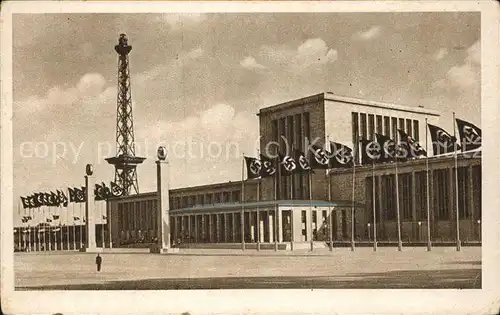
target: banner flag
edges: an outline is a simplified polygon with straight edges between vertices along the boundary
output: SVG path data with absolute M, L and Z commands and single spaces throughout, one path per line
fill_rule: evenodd
M 262 162 L 256 158 L 244 156 L 246 166 L 247 170 L 247 179 L 253 179 L 258 178 L 261 176 L 262 168 Z
M 456 144 L 457 139 L 453 136 L 443 129 L 437 126 L 431 124 L 427 124 L 429 131 L 431 135 L 433 150 L 434 155 L 437 155 L 455 152 L 455 146 L 456 150 L 460 150 L 461 146 L 457 143 Z
M 481 129 L 475 125 L 467 121 L 456 118 L 456 123 L 457 125 L 462 146 L 462 150 L 463 152 L 477 149 L 481 147 L 482 137 Z
M 330 142 L 331 145 L 332 157 L 330 160 L 330 168 L 349 168 L 353 167 L 354 158 L 353 155 L 353 151 L 351 148 L 339 143 L 334 142 Z

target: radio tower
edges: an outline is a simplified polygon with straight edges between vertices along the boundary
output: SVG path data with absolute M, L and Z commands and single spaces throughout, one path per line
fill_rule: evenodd
M 116 143 L 116 156 L 106 159 L 107 162 L 115 166 L 115 183 L 123 189 L 123 195 L 137 194 L 139 191 L 136 168 L 138 164 L 141 164 L 146 158 L 135 156 L 133 121 L 130 80 L 129 65 L 129 60 L 128 55 L 133 47 L 128 44 L 128 39 L 126 34 L 120 34 L 115 50 L 118 54 L 118 83 L 117 106 Z

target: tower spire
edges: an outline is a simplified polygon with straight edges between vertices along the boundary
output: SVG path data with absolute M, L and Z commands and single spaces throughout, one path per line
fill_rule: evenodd
M 128 39 L 126 34 L 120 34 L 115 50 L 118 55 L 118 84 L 117 103 L 116 138 L 116 156 L 106 159 L 107 162 L 115 166 L 115 183 L 123 189 L 124 195 L 135 194 L 139 193 L 136 167 L 143 162 L 145 158 L 135 156 L 134 134 L 132 108 L 131 91 L 129 67 L 129 60 L 128 56 L 133 47 L 128 44 Z

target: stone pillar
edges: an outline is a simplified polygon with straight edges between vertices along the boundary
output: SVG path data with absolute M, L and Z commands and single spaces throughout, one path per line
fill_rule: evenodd
M 94 193 L 95 179 L 92 171 L 87 170 L 87 174 L 85 177 L 85 209 L 86 223 L 85 227 L 87 236 L 87 240 L 85 246 L 85 251 L 97 251 L 96 238 L 95 213 Z
M 273 217 L 269 211 L 267 212 L 268 218 L 268 223 L 269 239 L 269 243 L 274 242 L 274 240 L 275 234 L 273 230 L 274 230 L 274 224 L 275 220 L 274 219 L 274 215 Z
M 194 242 L 197 243 L 199 242 L 199 232 L 198 225 L 199 227 L 198 220 L 198 215 L 195 214 L 194 217 L 194 224 L 195 228 L 194 233 Z
M 283 226 L 282 213 L 280 209 L 279 208 L 277 212 L 278 218 L 277 217 L 278 227 L 278 232 L 277 230 L 278 236 L 278 243 L 282 243 L 283 241 Z
M 226 213 L 223 213 L 224 229 L 224 242 L 227 243 L 228 241 L 228 217 Z
M 232 236 L 231 241 L 234 243 L 236 243 L 236 223 L 235 219 L 236 217 L 236 213 L 233 212 L 232 215 Z
M 157 201 L 158 209 L 157 214 L 158 234 L 157 232 L 158 243 L 156 246 L 152 246 L 151 251 L 162 254 L 167 253 L 178 252 L 178 248 L 171 248 L 171 241 L 170 239 L 171 235 L 170 216 L 169 209 L 170 211 L 169 198 L 169 164 L 166 158 L 166 151 L 164 147 L 161 153 L 162 146 L 158 150 L 158 160 L 156 161 L 157 169 Z
M 213 233 L 212 214 L 208 214 L 208 222 L 209 232 L 208 239 L 209 243 L 212 243 L 213 239 Z

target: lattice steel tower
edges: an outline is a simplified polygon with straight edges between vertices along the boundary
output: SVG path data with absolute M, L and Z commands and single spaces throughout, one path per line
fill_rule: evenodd
M 134 134 L 133 125 L 132 105 L 129 66 L 129 60 L 128 56 L 132 48 L 128 43 L 128 39 L 126 34 L 120 34 L 118 45 L 115 46 L 115 50 L 118 54 L 118 82 L 117 105 L 116 142 L 116 156 L 106 159 L 107 162 L 115 166 L 115 183 L 123 189 L 125 195 L 135 194 L 139 193 L 136 167 L 143 162 L 145 158 L 135 156 Z

